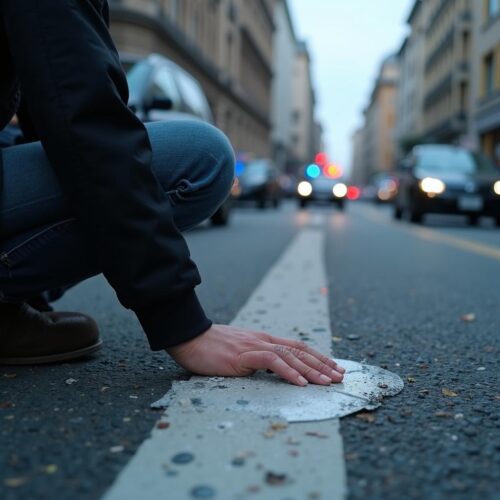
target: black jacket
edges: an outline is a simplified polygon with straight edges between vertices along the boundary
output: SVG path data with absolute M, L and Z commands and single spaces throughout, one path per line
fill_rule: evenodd
M 103 0 L 0 0 L 0 128 L 7 123 L 19 104 L 20 88 L 36 131 L 74 212 L 96 248 L 104 274 L 115 290 L 122 305 L 135 311 L 154 350 L 163 349 L 193 338 L 209 328 L 210 324 L 195 295 L 194 288 L 201 281 L 195 264 L 191 261 L 186 243 L 174 224 L 170 203 L 150 169 L 151 148 L 144 126 L 127 107 L 128 92 L 126 80 L 107 26 L 107 3 Z

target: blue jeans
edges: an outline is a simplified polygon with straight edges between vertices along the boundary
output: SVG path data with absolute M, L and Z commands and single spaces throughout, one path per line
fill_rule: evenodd
M 3 183 L 0 203 L 0 300 L 5 301 L 27 300 L 47 290 L 69 286 L 100 273 L 98 256 L 74 216 L 39 142 L 7 148 L 2 151 L 3 169 Z M 199 121 L 179 121 L 151 123 L 146 125 L 153 152 L 151 168 L 168 196 L 172 207 L 175 223 L 180 230 L 192 228 L 212 215 L 228 196 L 234 174 L 234 154 L 228 139 L 213 126 Z

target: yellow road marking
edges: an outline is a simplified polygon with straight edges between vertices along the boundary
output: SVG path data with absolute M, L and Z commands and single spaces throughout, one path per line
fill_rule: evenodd
M 381 213 L 370 211 L 362 212 L 362 215 L 371 220 L 378 223 L 385 224 L 392 227 L 397 227 L 413 235 L 430 242 L 444 244 L 472 253 L 488 257 L 493 259 L 500 260 L 500 248 L 488 244 L 480 243 L 457 237 L 444 234 L 432 229 L 426 228 L 399 225 L 391 223 Z

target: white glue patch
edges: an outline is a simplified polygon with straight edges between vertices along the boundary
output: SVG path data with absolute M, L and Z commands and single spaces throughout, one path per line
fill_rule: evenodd
M 328 386 L 309 385 L 304 388 L 285 383 L 273 375 L 262 373 L 246 379 L 193 377 L 189 381 L 175 382 L 172 389 L 161 399 L 153 404 L 152 407 L 169 407 L 170 411 L 186 404 L 185 397 L 189 394 L 189 400 L 196 400 L 199 406 L 218 408 L 222 411 L 241 412 L 250 412 L 265 418 L 281 418 L 290 423 L 324 420 L 340 417 L 365 409 L 373 409 L 379 406 L 383 397 L 397 394 L 403 387 L 403 382 L 397 375 L 382 369 L 345 360 L 336 361 L 347 369 L 343 383 Z
M 152 406 L 166 408 L 162 421 L 143 444 L 106 495 L 105 500 L 155 500 L 159 498 L 188 499 L 199 498 L 236 499 L 291 499 L 322 498 L 330 500 L 344 499 L 346 494 L 345 469 L 338 417 L 364 409 L 372 409 L 378 406 L 383 397 L 394 395 L 402 389 L 403 383 L 398 376 L 382 369 L 345 360 L 336 360 L 348 370 L 343 383 L 327 387 L 310 385 L 306 387 L 293 386 L 271 374 L 259 373 L 249 378 L 194 377 L 187 381 L 175 382 L 170 392 Z M 233 321 L 234 326 L 266 332 L 291 339 L 300 339 L 325 354 L 330 353 L 331 337 L 326 279 L 323 260 L 324 236 L 322 229 L 302 231 L 268 274 Z

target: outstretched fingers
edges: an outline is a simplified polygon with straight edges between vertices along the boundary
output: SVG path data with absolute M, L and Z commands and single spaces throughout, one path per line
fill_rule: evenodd
M 317 351 L 302 341 L 290 340 L 270 335 L 269 334 L 267 338 L 270 343 L 277 345 L 281 345 L 285 346 L 305 352 L 312 356 L 318 360 L 322 363 L 328 366 L 337 372 L 341 374 L 345 374 L 345 369 L 339 365 L 333 360 Z
M 286 362 L 277 354 L 273 352 L 264 350 L 262 351 L 250 351 L 240 354 L 239 359 L 241 367 L 246 370 L 270 370 L 295 385 L 304 386 L 308 384 L 307 379 L 296 369 Z

